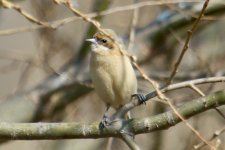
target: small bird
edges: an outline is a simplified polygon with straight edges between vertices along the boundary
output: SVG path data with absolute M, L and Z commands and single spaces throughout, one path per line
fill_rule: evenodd
M 96 91 L 98 95 L 105 103 L 107 107 L 106 113 L 110 106 L 117 110 L 127 103 L 131 100 L 131 96 L 137 94 L 137 81 L 135 73 L 130 60 L 126 53 L 123 49 L 122 43 L 117 45 L 112 39 L 117 40 L 118 38 L 114 31 L 110 29 L 104 29 L 104 31 L 113 38 L 110 38 L 101 32 L 100 31 L 95 34 L 92 39 L 88 39 L 86 40 L 92 42 L 92 47 L 90 65 L 90 74 Z

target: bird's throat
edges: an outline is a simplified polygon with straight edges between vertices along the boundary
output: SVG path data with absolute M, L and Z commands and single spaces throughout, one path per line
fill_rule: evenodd
M 110 49 L 102 45 L 96 44 L 92 44 L 92 51 L 97 52 L 105 51 L 109 51 Z

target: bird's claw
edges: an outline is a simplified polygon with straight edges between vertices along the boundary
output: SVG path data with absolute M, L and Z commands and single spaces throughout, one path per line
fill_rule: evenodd
M 132 97 L 137 97 L 137 99 L 138 99 L 140 104 L 145 104 L 146 106 L 146 96 L 142 94 L 134 94 L 130 97 L 134 98 Z
M 107 127 L 107 126 L 111 125 L 112 121 L 110 119 L 107 115 L 104 115 L 101 122 L 100 123 L 100 127 L 103 128 Z

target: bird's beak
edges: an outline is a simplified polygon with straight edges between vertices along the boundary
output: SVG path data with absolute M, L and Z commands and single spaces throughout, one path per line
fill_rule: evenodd
M 94 44 L 98 44 L 97 43 L 96 39 L 92 38 L 93 39 L 86 39 L 86 41 L 88 41 Z

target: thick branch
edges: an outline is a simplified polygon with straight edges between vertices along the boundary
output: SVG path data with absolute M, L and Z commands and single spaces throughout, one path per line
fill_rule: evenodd
M 77 123 L 0 123 L 0 139 L 9 140 L 32 140 L 36 139 L 40 140 L 49 139 L 67 139 L 90 138 L 117 137 L 121 137 L 119 131 L 124 130 L 129 130 L 135 134 L 147 133 L 150 132 L 169 128 L 177 124 L 181 121 L 177 115 L 173 111 L 169 111 L 155 116 L 137 119 L 122 120 L 114 123 L 112 127 L 101 129 L 99 127 L 99 122 L 89 124 Z M 186 103 L 178 108 L 177 109 L 180 114 L 186 118 L 191 117 L 206 110 L 220 106 L 225 104 L 225 91 L 219 91 L 208 96 L 197 99 L 190 102 Z

